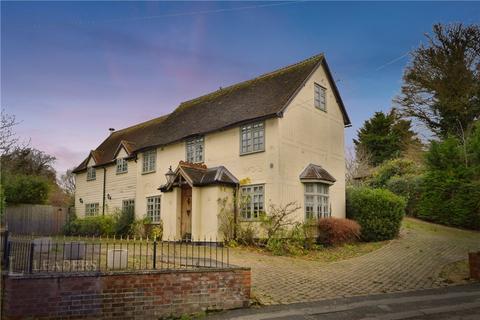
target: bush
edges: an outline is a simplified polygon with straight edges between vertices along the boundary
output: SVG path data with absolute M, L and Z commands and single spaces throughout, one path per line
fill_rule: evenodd
M 270 251 L 273 255 L 299 255 L 305 253 L 305 240 L 303 226 L 300 224 L 296 224 L 289 230 L 285 230 L 281 232 L 278 232 L 273 236 L 268 239 L 266 245 L 266 249 Z
M 39 176 L 23 175 L 6 175 L 4 184 L 5 202 L 11 204 L 42 204 L 46 203 L 50 189 L 50 184 L 47 179 Z
M 322 244 L 331 246 L 354 242 L 360 239 L 360 225 L 355 221 L 347 219 L 329 218 L 325 218 L 318 221 L 318 229 L 319 233 L 318 238 L 318 242 Z
M 399 158 L 391 160 L 385 162 L 378 167 L 374 173 L 372 178 L 368 182 L 369 185 L 374 188 L 384 188 L 390 179 L 396 176 L 413 175 L 417 174 L 420 171 L 416 163 L 410 160 Z
M 100 216 L 91 216 L 79 219 L 72 219 L 65 225 L 64 230 L 65 235 L 72 236 L 114 236 L 116 229 L 116 218 L 112 215 L 104 215 Z
M 383 189 L 374 189 L 363 187 L 361 188 L 351 188 L 347 189 L 347 213 L 348 217 L 357 221 L 361 228 L 361 238 L 367 241 L 378 241 L 391 239 L 398 235 L 405 209 L 405 200 L 401 197 L 394 194 L 390 191 Z
M 118 210 L 120 211 L 114 213 L 115 220 L 115 231 L 116 235 L 126 236 L 129 235 L 133 235 L 135 231 L 134 229 L 135 215 L 134 210 L 121 210 L 123 211 Z
M 419 208 L 418 217 L 425 220 L 450 226 L 467 228 L 476 230 L 480 230 L 480 181 L 471 181 L 455 176 L 450 176 L 444 172 L 438 171 L 426 173 L 424 185 L 424 191 L 419 202 Z
M 389 190 L 395 194 L 403 197 L 406 201 L 406 214 L 410 216 L 418 216 L 418 203 L 422 193 L 423 179 L 424 179 L 423 175 L 406 174 L 402 176 L 394 176 L 386 182 L 385 188 Z

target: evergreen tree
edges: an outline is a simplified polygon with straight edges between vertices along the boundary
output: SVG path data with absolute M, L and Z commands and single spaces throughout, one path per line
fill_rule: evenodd
M 421 142 L 411 128 L 411 121 L 402 119 L 393 108 L 389 113 L 377 112 L 368 120 L 364 124 L 357 134 L 358 138 L 354 140 L 355 148 L 357 155 L 361 153 L 365 153 L 369 154 L 369 160 L 371 165 L 376 166 L 387 160 L 403 156 L 409 149 L 414 148 L 421 149 Z

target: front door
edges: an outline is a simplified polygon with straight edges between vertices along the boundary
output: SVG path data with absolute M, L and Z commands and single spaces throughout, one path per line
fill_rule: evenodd
M 181 236 L 183 240 L 191 240 L 192 226 L 192 188 L 187 185 L 182 186 L 181 199 L 181 219 L 180 223 L 181 229 Z

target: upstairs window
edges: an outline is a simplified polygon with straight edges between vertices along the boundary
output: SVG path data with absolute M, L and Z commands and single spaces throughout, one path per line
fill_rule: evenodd
M 160 207 L 161 209 L 160 202 L 160 196 L 154 196 L 152 197 L 147 197 L 147 217 L 150 218 L 153 223 L 157 223 L 160 222 Z
M 305 216 L 307 220 L 312 219 L 316 219 L 330 217 L 329 190 L 329 185 L 322 183 L 304 183 L 305 191 Z
M 143 173 L 155 172 L 156 168 L 156 150 L 150 150 L 143 153 L 143 157 L 142 172 Z
M 191 139 L 186 142 L 186 161 L 192 163 L 200 163 L 204 161 L 204 137 L 196 137 L 198 138 Z
M 128 162 L 126 159 L 122 158 L 116 160 L 116 173 L 119 174 L 128 172 Z
M 315 83 L 314 101 L 315 107 L 323 111 L 326 111 L 326 88 L 321 86 L 320 85 Z
M 264 212 L 264 185 L 252 185 L 241 187 L 241 197 L 242 201 L 241 206 L 241 212 L 243 220 L 257 220 L 262 212 Z
M 99 211 L 99 203 L 88 203 L 86 204 L 85 205 L 85 216 L 93 216 L 98 215 Z
M 94 180 L 96 179 L 96 169 L 93 167 L 88 167 L 87 170 L 87 181 Z
M 245 154 L 264 151 L 265 147 L 264 138 L 265 138 L 264 123 L 259 121 L 258 123 L 254 123 L 242 126 L 240 134 L 240 154 Z

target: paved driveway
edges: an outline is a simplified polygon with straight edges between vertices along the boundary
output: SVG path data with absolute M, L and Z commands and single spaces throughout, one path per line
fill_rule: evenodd
M 467 251 L 480 250 L 480 233 L 459 230 L 407 219 L 404 224 L 400 238 L 373 252 L 359 257 L 332 263 L 323 263 L 296 258 L 271 256 L 242 250 L 232 250 L 230 260 L 234 264 L 252 267 L 253 296 L 262 304 L 278 304 L 313 301 L 331 298 L 443 287 L 447 285 L 439 276 L 442 267 L 449 263 L 467 258 Z

